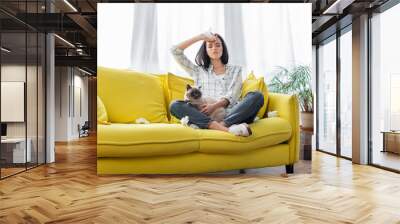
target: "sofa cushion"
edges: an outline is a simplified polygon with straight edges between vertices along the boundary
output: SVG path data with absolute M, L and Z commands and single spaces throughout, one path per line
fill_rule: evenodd
M 197 152 L 216 154 L 228 154 L 241 153 L 278 144 L 286 141 L 291 137 L 292 130 L 288 121 L 278 117 L 266 118 L 257 121 L 250 125 L 254 135 L 247 137 L 241 137 L 235 136 L 230 133 L 213 130 L 203 129 L 194 129 L 183 126 L 179 124 L 122 124 L 98 125 L 97 148 L 97 157 L 132 157 L 155 156 L 184 154 L 199 151 Z
M 98 95 L 97 98 L 97 122 L 101 124 L 107 124 L 108 122 L 108 117 L 106 109 L 100 97 Z
M 168 78 L 168 74 L 152 74 L 159 78 L 162 84 L 163 92 L 164 97 L 165 109 L 167 113 L 167 117 L 169 121 L 170 120 L 169 105 L 169 95 Z
M 150 124 L 122 124 L 98 125 L 97 138 L 97 157 L 130 157 L 153 156 L 166 155 L 183 154 L 197 151 L 199 147 L 198 138 L 198 134 L 196 130 L 179 124 L 171 124 L 154 123 Z
M 199 152 L 208 153 L 224 154 L 235 153 L 242 153 L 246 151 L 262 148 L 278 144 L 286 141 L 290 139 L 292 131 L 290 124 L 287 120 L 277 117 L 272 118 L 264 118 L 255 122 L 250 125 L 253 134 L 248 137 L 241 137 L 235 136 L 229 133 L 213 130 L 197 130 L 198 134 L 199 134 L 200 144 Z
M 183 100 L 186 89 L 186 84 L 194 85 L 194 81 L 192 79 L 179 76 L 175 75 L 171 73 L 168 73 L 167 77 L 168 83 L 169 95 L 168 99 L 169 105 L 172 101 L 177 100 Z M 170 123 L 180 123 L 180 120 L 171 115 L 171 118 Z
M 108 118 L 111 123 L 135 123 L 136 119 L 140 118 L 144 118 L 153 123 L 168 123 L 166 107 L 164 98 L 163 83 L 159 77 L 149 74 L 127 70 L 123 70 L 99 67 L 98 70 L 98 93 L 107 109 Z
M 254 74 L 255 73 L 251 72 L 244 81 L 243 83 L 241 95 L 241 100 L 248 92 L 253 91 L 258 91 L 262 93 L 264 97 L 264 103 L 262 107 L 260 109 L 257 114 L 257 117 L 261 118 L 265 117 L 266 109 L 267 111 L 268 99 L 268 88 L 265 84 L 263 76 L 257 79 Z

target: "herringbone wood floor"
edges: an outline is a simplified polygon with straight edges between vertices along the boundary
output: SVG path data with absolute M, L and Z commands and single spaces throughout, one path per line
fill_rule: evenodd
M 348 161 L 317 152 L 313 155 L 312 174 L 297 173 L 286 178 L 279 175 L 284 169 L 271 174 L 250 174 L 163 176 L 96 176 L 96 149 L 95 138 L 91 137 L 81 141 L 57 145 L 56 163 L 40 167 L 4 180 L 0 182 L 0 223 L 173 223 L 383 223 L 400 223 L 400 175 L 372 167 L 355 165 Z

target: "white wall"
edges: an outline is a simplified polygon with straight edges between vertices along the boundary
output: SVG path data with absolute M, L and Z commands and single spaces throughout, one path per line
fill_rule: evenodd
M 67 67 L 56 67 L 55 70 L 55 141 L 68 141 L 68 119 L 69 115 L 68 111 L 69 105 L 68 101 L 69 99 L 68 92 L 69 92 L 68 88 L 69 88 L 70 79 Z
M 24 66 L 20 65 L 2 65 L 1 68 L 1 81 L 20 81 L 25 82 L 25 64 Z M 10 137 L 25 137 L 25 123 L 23 122 L 10 122 L 12 123 L 7 123 L 7 136 Z M 1 108 L 1 110 L 5 110 L 7 108 Z
M 84 122 L 88 120 L 88 77 L 86 76 L 84 77 L 80 75 L 75 75 L 75 81 L 74 85 L 77 87 L 81 88 L 81 92 L 82 96 L 81 98 L 82 104 L 82 114 L 83 115 L 79 116 L 80 120 L 80 122 Z M 80 74 L 82 74 L 81 72 Z
M 78 138 L 79 136 L 78 127 L 78 123 L 81 127 L 83 125 L 85 121 L 88 121 L 88 78 L 86 77 L 81 76 L 82 73 L 81 73 L 77 70 L 74 70 L 75 75 L 74 76 L 74 89 L 72 98 L 74 99 L 74 100 L 73 104 L 71 101 L 71 105 L 74 104 L 74 106 L 71 111 L 72 111 L 71 127 L 72 127 L 70 134 L 73 138 Z M 75 73 L 78 71 L 78 75 Z
M 28 133 L 29 138 L 29 133 L 33 133 L 34 130 L 36 135 L 36 126 L 37 114 L 32 112 L 36 110 L 37 105 L 36 92 L 36 81 L 29 77 L 32 73 L 36 75 L 36 67 L 30 66 L 25 67 L 25 65 L 10 64 L 8 65 L 2 65 L 1 70 L 1 81 L 15 81 L 26 82 L 25 77 L 27 68 L 29 82 L 27 90 L 27 109 Z M 7 124 L 7 133 L 8 137 L 25 137 L 25 122 L 11 122 Z M 6 110 L 8 108 L 1 108 L 2 110 Z M 32 131 L 29 129 L 32 128 Z
M 56 75 L 55 108 L 56 129 L 55 140 L 58 141 L 68 141 L 79 138 L 78 125 L 83 125 L 88 119 L 88 78 L 81 72 L 75 68 L 69 67 L 56 67 Z M 81 113 L 80 110 L 80 105 L 81 107 Z

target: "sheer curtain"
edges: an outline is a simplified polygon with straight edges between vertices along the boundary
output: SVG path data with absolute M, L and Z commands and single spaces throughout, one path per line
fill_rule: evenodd
M 242 6 L 244 27 L 245 41 L 244 40 L 245 50 L 243 53 L 247 60 L 246 67 L 247 71 L 253 70 L 257 77 L 261 75 L 269 81 L 277 65 L 287 67 L 299 64 L 311 65 L 312 40 L 311 33 L 311 10 L 309 4 L 243 4 Z
M 130 67 L 131 59 L 132 29 L 134 22 L 134 5 L 126 3 L 115 4 L 109 3 L 99 3 L 98 6 L 97 43 L 98 51 L 97 58 L 98 66 L 118 68 L 126 68 Z
M 151 4 L 134 4 L 134 16 L 133 21 L 131 50 L 130 65 L 131 69 L 137 70 L 157 73 L 159 71 L 158 52 L 159 52 L 158 45 L 158 31 L 157 29 L 158 25 L 156 9 L 155 5 Z
M 111 64 L 101 57 L 112 57 L 109 55 L 117 55 L 123 57 L 129 56 L 127 64 L 127 58 L 114 58 L 109 61 L 117 60 L 116 65 L 136 70 L 158 73 L 170 72 L 183 76 L 189 75 L 179 67 L 170 54 L 169 49 L 172 45 L 192 37 L 209 29 L 213 32 L 219 33 L 225 40 L 229 51 L 229 63 L 244 66 L 243 76 L 247 75 L 250 71 L 254 71 L 256 76 L 264 76 L 268 81 L 277 66 L 291 66 L 297 64 L 311 65 L 311 4 L 282 4 L 246 3 L 242 4 L 234 3 L 215 3 L 211 4 L 189 3 L 158 4 L 148 3 L 125 5 L 123 10 L 116 10 L 116 8 L 108 8 L 107 4 L 100 4 L 98 29 L 108 29 L 106 22 L 101 21 L 111 14 L 120 17 L 131 9 L 124 19 L 116 22 L 114 26 L 123 27 L 127 30 L 116 32 L 116 28 L 112 27 L 113 33 L 101 32 L 99 36 L 99 64 Z M 107 48 L 107 52 L 102 52 L 102 45 L 107 45 L 106 38 L 100 38 L 100 35 L 107 35 L 131 37 L 130 41 L 124 41 L 125 49 Z M 193 61 L 202 42 L 198 42 L 185 50 L 185 54 Z

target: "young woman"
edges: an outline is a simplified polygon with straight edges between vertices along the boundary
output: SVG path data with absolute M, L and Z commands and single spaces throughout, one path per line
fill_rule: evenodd
M 252 134 L 248 124 L 253 122 L 259 109 L 263 106 L 264 101 L 263 96 L 260 92 L 250 92 L 239 102 L 239 98 L 241 94 L 242 82 L 241 74 L 242 70 L 240 66 L 228 64 L 228 51 L 225 43 L 222 37 L 218 34 L 202 33 L 191 38 L 177 45 L 172 46 L 171 52 L 177 62 L 194 80 L 196 86 L 200 86 L 204 97 L 211 97 L 217 100 L 216 103 L 204 105 L 200 111 L 193 106 L 183 101 L 175 101 L 171 103 L 170 108 L 171 114 L 179 119 L 188 116 L 190 124 L 194 124 L 203 129 L 210 129 L 219 130 L 232 133 L 241 136 L 248 136 Z M 192 63 L 183 52 L 187 47 L 198 41 L 203 41 L 195 59 L 196 64 Z M 220 107 L 224 107 L 227 111 L 225 118 L 222 122 L 213 121 L 208 115 Z

